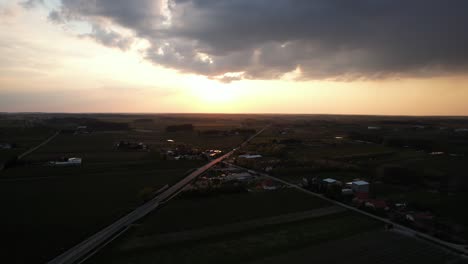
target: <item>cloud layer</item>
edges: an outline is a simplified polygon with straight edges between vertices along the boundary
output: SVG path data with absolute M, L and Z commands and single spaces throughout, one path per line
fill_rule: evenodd
M 357 0 L 353 1 L 343 0 L 164 0 L 62 0 L 60 8 L 50 12 L 49 19 L 59 23 L 67 23 L 71 21 L 88 21 L 94 28 L 88 35 L 104 45 L 127 50 L 135 38 L 146 39 L 151 45 L 143 51 L 143 56 L 156 64 L 186 72 L 199 74 L 228 81 L 244 78 L 255 79 L 274 79 L 300 68 L 300 79 L 333 79 L 378 78 L 392 76 L 416 76 L 466 72 L 468 67 L 468 34 L 466 30 L 468 1 L 460 0 Z M 133 34 L 120 34 L 115 27 L 127 29 Z M 28 1 L 28 6 L 32 6 L 34 1 Z

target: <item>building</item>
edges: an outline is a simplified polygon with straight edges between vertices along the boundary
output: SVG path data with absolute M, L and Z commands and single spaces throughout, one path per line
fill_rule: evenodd
M 369 183 L 365 181 L 359 180 L 357 181 L 355 181 L 351 182 L 351 189 L 356 193 L 369 193 Z
M 82 158 L 73 157 L 68 159 L 64 161 L 51 161 L 49 164 L 53 166 L 81 166 L 82 164 Z
M 367 199 L 369 196 L 369 183 L 365 181 L 359 180 L 357 181 L 355 181 L 351 182 L 351 188 L 354 192 L 356 197 L 360 199 Z
M 327 179 L 323 179 L 322 182 L 325 184 L 333 184 L 338 182 L 334 179 L 330 178 L 325 178 Z

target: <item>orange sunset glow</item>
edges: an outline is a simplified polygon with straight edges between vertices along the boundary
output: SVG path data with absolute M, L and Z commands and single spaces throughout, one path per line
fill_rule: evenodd
M 468 78 L 463 70 L 433 71 L 429 63 L 424 69 L 398 71 L 390 74 L 382 74 L 366 69 L 359 70 L 352 62 L 361 63 L 364 55 L 350 53 L 345 60 L 350 69 L 357 69 L 352 76 L 344 69 L 330 74 L 319 66 L 345 56 L 337 53 L 321 59 L 299 60 L 292 62 L 296 69 L 264 69 L 266 62 L 258 62 L 268 47 L 254 49 L 253 54 L 245 58 L 252 62 L 243 66 L 230 66 L 229 58 L 231 51 L 224 57 L 198 52 L 199 62 L 173 62 L 163 58 L 171 52 L 183 57 L 168 41 L 155 51 L 158 58 L 151 57 L 157 43 L 144 34 L 112 17 L 77 15 L 77 19 L 54 20 L 54 16 L 62 12 L 82 12 L 63 2 L 46 0 L 23 3 L 16 1 L 0 1 L 1 15 L 0 33 L 1 39 L 0 53 L 2 57 L 0 68 L 0 111 L 11 112 L 35 111 L 48 112 L 192 112 L 217 113 L 319 113 L 342 114 L 423 115 L 468 115 Z M 169 22 L 176 20 L 177 12 L 173 9 L 171 18 L 161 25 L 161 31 L 170 30 Z M 286 49 L 295 43 L 284 41 L 279 49 Z M 227 70 L 214 68 L 219 61 Z M 241 74 L 229 75 L 230 67 Z M 158 5 L 164 14 L 168 12 L 163 5 Z M 97 30 L 98 26 L 105 28 L 103 33 Z M 97 33 L 102 33 L 102 39 L 96 39 Z M 210 46 L 193 47 L 199 50 Z

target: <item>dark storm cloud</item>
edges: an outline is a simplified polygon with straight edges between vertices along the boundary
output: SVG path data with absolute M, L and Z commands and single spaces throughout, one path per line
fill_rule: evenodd
M 126 50 L 129 49 L 133 41 L 133 38 L 129 37 L 122 36 L 122 35 L 112 30 L 104 28 L 98 24 L 93 24 L 91 33 L 79 35 L 83 37 L 88 37 L 93 39 L 105 46 L 112 47 L 116 47 L 122 50 Z
M 344 79 L 444 74 L 456 72 L 465 72 L 468 68 L 468 34 L 465 27 L 468 23 L 468 1 L 460 0 L 357 0 L 353 1 L 345 0 L 188 0 L 157 1 L 143 0 L 134 1 L 114 0 L 63 0 L 61 9 L 51 13 L 50 17 L 88 20 L 94 22 L 105 19 L 132 30 L 137 36 L 148 40 L 152 46 L 145 51 L 145 57 L 155 63 L 183 71 L 203 74 L 211 77 L 229 72 L 244 72 L 245 78 L 275 78 L 300 66 L 305 79 L 339 78 Z M 95 38 L 108 46 L 120 46 L 119 42 L 105 41 Z

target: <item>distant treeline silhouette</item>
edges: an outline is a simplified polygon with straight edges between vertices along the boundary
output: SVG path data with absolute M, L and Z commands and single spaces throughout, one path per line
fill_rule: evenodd
M 166 131 L 169 132 L 187 131 L 193 131 L 194 129 L 193 125 L 191 124 L 183 124 L 179 125 L 171 125 L 166 127 Z

